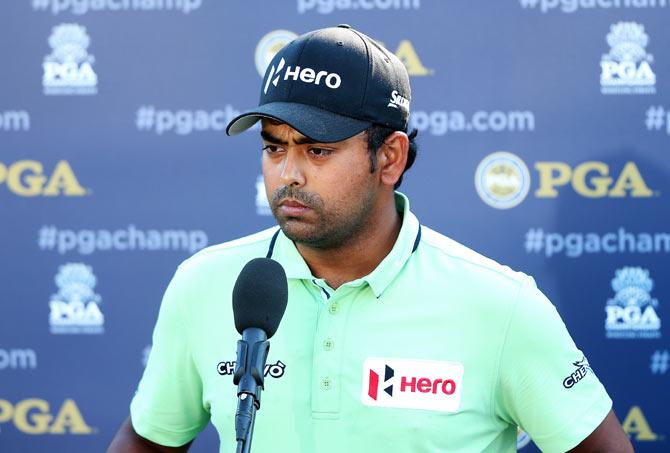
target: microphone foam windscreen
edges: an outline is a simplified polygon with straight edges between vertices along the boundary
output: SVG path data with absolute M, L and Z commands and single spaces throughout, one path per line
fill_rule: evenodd
M 287 278 L 284 269 L 278 262 L 268 258 L 255 258 L 246 264 L 239 275 L 235 283 L 232 296 L 234 317 L 236 329 L 241 334 L 247 327 L 262 328 L 267 334 L 268 338 L 272 337 L 276 331 L 286 308 L 288 300 Z

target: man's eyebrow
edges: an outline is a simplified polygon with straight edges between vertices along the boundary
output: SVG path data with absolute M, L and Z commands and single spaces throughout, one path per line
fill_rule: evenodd
M 261 130 L 260 134 L 261 134 L 262 138 L 267 141 L 274 144 L 287 145 L 287 142 L 274 136 L 269 132 L 265 130 Z M 308 137 L 303 137 L 295 139 L 295 143 L 299 145 L 306 144 L 313 144 L 318 142 Z
M 271 143 L 284 145 L 288 144 L 288 143 L 274 136 L 270 133 L 264 130 L 261 130 L 260 134 L 265 141 L 267 141 Z

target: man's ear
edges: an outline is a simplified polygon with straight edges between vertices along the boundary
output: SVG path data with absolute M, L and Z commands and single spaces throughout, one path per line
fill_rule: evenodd
M 401 177 L 406 165 L 408 156 L 409 142 L 408 136 L 403 132 L 399 131 L 395 131 L 388 136 L 377 152 L 377 161 L 380 174 L 381 182 L 385 185 L 393 187 Z

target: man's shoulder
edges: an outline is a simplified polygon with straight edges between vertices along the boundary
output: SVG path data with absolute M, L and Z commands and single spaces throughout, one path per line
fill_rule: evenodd
M 253 234 L 219 244 L 213 245 L 201 250 L 181 263 L 180 268 L 208 268 L 211 266 L 216 266 L 241 262 L 245 263 L 254 258 L 266 256 L 274 235 L 279 230 L 276 226 Z
M 457 274 L 459 278 L 471 278 L 476 279 L 483 284 L 487 282 L 494 286 L 508 286 L 512 289 L 517 288 L 530 278 L 527 274 L 514 270 L 507 265 L 503 265 L 442 234 L 422 225 L 421 244 L 427 246 L 426 252 L 430 255 L 430 259 L 435 261 L 439 267 L 446 267 L 453 273 Z

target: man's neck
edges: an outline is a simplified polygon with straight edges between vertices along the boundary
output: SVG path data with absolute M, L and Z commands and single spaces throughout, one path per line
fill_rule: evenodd
M 384 203 L 383 207 L 371 217 L 371 221 L 353 238 L 337 248 L 325 249 L 313 248 L 303 244 L 296 244 L 297 249 L 309 267 L 313 275 L 326 281 L 331 288 L 335 289 L 345 283 L 355 280 L 371 273 L 391 251 L 398 237 L 402 224 L 402 217 L 397 211 L 395 205 L 395 198 L 392 194 L 391 200 Z

